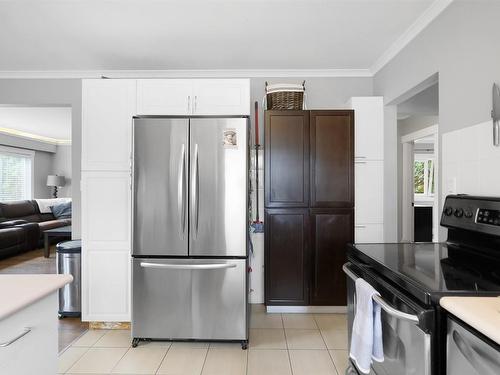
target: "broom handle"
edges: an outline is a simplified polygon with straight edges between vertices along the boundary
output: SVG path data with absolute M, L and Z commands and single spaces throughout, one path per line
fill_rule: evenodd
M 260 222 L 259 217 L 259 147 L 260 149 L 259 140 L 259 135 L 258 112 L 258 103 L 259 102 L 255 101 L 255 135 L 256 165 L 256 222 Z

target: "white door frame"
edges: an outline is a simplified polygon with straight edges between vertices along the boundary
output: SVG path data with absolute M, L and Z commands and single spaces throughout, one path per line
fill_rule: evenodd
M 425 137 L 434 136 L 434 185 L 433 220 L 433 242 L 439 242 L 439 185 L 439 128 L 437 124 L 400 137 L 403 148 L 402 159 L 403 170 L 402 174 L 402 236 L 401 240 L 404 242 L 414 242 L 414 197 L 413 180 L 414 176 L 413 172 L 414 158 L 414 141 Z

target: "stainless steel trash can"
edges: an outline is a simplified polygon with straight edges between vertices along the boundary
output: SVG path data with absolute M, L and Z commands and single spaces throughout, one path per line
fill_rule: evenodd
M 81 241 L 78 240 L 59 242 L 56 247 L 57 274 L 71 274 L 73 277 L 73 282 L 66 285 L 59 289 L 59 317 L 70 316 L 81 316 Z

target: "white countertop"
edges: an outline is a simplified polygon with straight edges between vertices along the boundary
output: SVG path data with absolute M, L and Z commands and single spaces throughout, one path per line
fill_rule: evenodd
M 463 321 L 500 345 L 500 297 L 442 297 L 439 304 L 448 311 Z
M 69 275 L 41 274 L 12 274 L 7 275 L 0 275 L 0 320 L 5 318 L 50 294 L 65 285 L 73 281 L 73 277 Z

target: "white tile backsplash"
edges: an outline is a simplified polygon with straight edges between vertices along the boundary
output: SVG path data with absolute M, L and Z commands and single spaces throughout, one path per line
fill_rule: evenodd
M 442 139 L 442 167 L 443 199 L 448 194 L 452 194 L 459 193 L 481 195 L 500 196 L 500 147 L 493 146 L 492 139 L 492 122 L 488 121 L 483 123 L 448 133 L 443 134 Z

